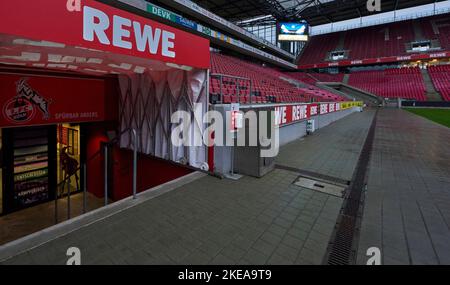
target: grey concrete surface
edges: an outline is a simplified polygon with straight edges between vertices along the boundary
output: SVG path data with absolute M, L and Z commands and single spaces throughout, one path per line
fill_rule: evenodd
M 365 264 L 367 260 L 366 253 L 368 247 L 377 247 L 381 249 L 382 259 L 382 264 L 450 264 L 450 129 L 423 118 L 402 110 L 390 109 L 382 109 L 378 116 L 373 152 L 369 167 L 368 186 L 365 201 L 365 206 L 358 252 L 358 264 Z
M 3 261 L 2 264 L 64 264 L 68 258 L 65 253 L 69 247 L 80 247 L 82 264 L 321 264 L 342 203 L 343 199 L 292 185 L 298 174 L 294 171 L 278 169 L 261 178 L 244 177 L 238 181 L 222 180 L 212 177 L 204 177 L 157 197 L 134 206 Z M 284 148 L 277 162 L 314 170 L 320 173 L 340 176 L 349 179 L 371 121 L 373 111 L 353 114 L 319 131 L 313 136 L 294 142 Z

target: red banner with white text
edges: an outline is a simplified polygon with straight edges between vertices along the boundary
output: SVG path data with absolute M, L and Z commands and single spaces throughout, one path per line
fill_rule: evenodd
M 311 118 L 311 117 L 319 115 L 324 115 L 330 113 L 336 112 L 358 106 L 362 106 L 362 102 L 356 101 L 352 102 L 343 102 L 321 103 L 316 103 L 295 105 L 291 105 L 279 106 L 275 107 L 275 125 L 281 126 L 286 125 Z
M 47 0 L 43 1 L 15 0 L 13 1 L 1 1 L 0 8 L 0 34 L 14 35 L 34 40 L 41 40 L 54 42 L 72 46 L 92 49 L 182 65 L 206 69 L 210 66 L 209 40 L 131 13 L 93 0 Z M 76 5 L 79 1 L 80 5 Z

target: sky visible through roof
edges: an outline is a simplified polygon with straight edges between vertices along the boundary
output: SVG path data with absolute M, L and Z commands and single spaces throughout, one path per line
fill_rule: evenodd
M 434 15 L 434 13 L 439 14 L 450 12 L 450 0 L 448 1 L 438 2 L 434 4 L 429 4 L 383 13 L 375 15 L 338 22 L 331 24 L 319 25 L 311 28 L 311 35 L 317 34 L 328 33 L 334 31 L 341 31 L 345 29 L 350 29 L 365 26 L 377 25 L 378 24 L 398 21 Z

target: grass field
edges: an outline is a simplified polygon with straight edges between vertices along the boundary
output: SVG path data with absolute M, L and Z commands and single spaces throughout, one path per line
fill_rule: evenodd
M 444 109 L 424 108 L 403 108 L 406 110 L 410 112 L 423 117 L 440 124 L 450 128 L 450 109 Z

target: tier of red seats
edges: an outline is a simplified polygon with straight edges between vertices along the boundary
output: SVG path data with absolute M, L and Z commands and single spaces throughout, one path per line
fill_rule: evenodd
M 429 66 L 428 71 L 435 87 L 437 91 L 441 94 L 442 98 L 446 101 L 450 101 L 450 65 L 440 65 L 436 66 Z
M 328 62 L 329 53 L 338 49 L 348 51 L 348 58 L 345 60 L 357 60 L 371 58 L 375 58 L 408 55 L 407 44 L 415 41 L 424 40 L 439 40 L 442 50 L 450 50 L 450 14 L 431 17 L 404 21 L 339 32 L 316 36 L 312 36 L 300 58 L 299 64 L 314 64 Z M 416 28 L 420 31 L 417 35 L 414 32 L 414 21 L 417 22 Z M 339 42 L 342 42 L 340 47 L 337 48 Z
M 362 29 L 351 30 L 346 33 L 345 38 L 345 49 L 349 51 L 349 55 L 351 59 L 358 59 L 373 58 L 386 57 L 394 55 L 406 55 L 407 52 L 405 44 L 414 41 L 414 36 L 413 27 L 410 21 L 389 24 L 369 27 Z
M 426 88 L 419 68 L 401 68 L 397 69 L 387 69 L 383 71 L 363 71 L 351 73 L 349 79 L 349 84 L 363 90 L 367 91 L 383 98 L 396 98 L 411 99 L 425 101 L 426 99 Z
M 310 73 L 298 72 L 293 72 L 291 73 L 287 73 L 290 77 L 302 82 L 312 85 L 314 85 L 319 81 L 308 74 Z
M 329 52 L 335 50 L 339 41 L 340 33 L 331 33 L 329 34 L 325 34 L 321 35 L 313 36 L 308 43 L 306 48 L 303 52 L 300 61 L 301 64 L 310 64 L 324 62 Z
M 427 18 L 421 21 L 420 23 L 423 33 L 425 39 L 432 40 L 439 40 L 441 47 L 445 50 L 450 50 L 450 15 L 446 14 L 448 15 L 443 15 Z
M 344 73 L 331 74 L 325 73 L 311 73 L 311 76 L 320 82 L 342 82 L 344 77 Z
M 299 88 L 285 80 L 281 79 L 287 75 L 275 69 L 266 67 L 245 61 L 237 58 L 216 53 L 211 53 L 211 73 L 238 77 L 246 79 L 237 79 L 224 76 L 221 81 L 217 76 L 211 76 L 210 93 L 221 95 L 224 103 L 240 102 L 243 103 L 263 103 L 270 102 L 283 103 L 306 102 L 317 101 L 315 102 L 338 101 L 343 101 L 344 98 L 322 89 L 305 84 L 305 88 Z M 252 89 L 253 94 L 250 94 Z

